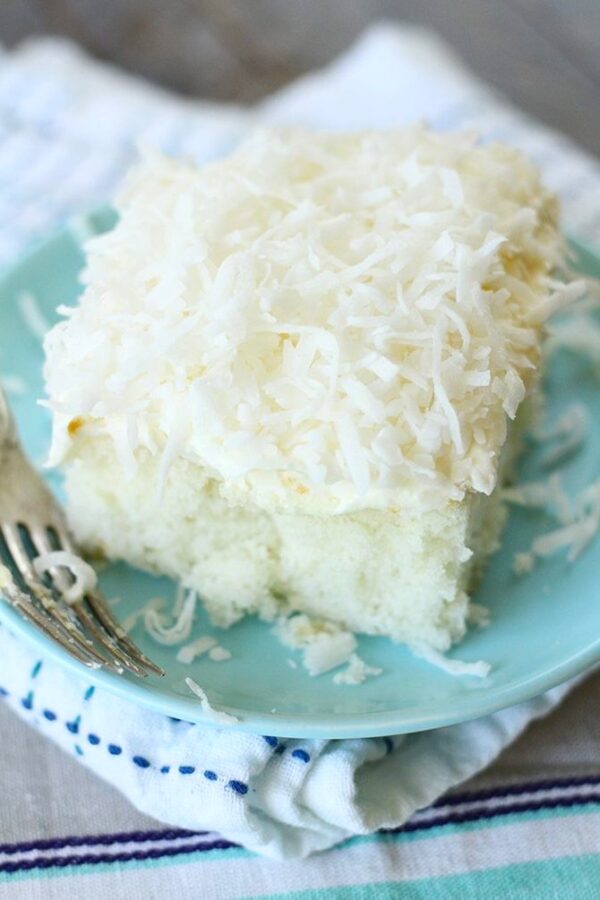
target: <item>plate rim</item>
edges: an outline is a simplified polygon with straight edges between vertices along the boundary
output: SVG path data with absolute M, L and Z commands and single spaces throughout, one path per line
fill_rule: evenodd
M 37 632 L 6 603 L 0 605 L 0 623 L 62 667 L 128 701 L 135 702 L 154 712 L 194 724 L 213 728 L 217 727 L 280 738 L 313 739 L 352 739 L 385 737 L 444 728 L 481 718 L 535 698 L 581 674 L 600 661 L 600 636 L 585 648 L 543 672 L 494 692 L 494 702 L 486 701 L 489 696 L 484 690 L 470 693 L 470 709 L 467 715 L 458 711 L 425 715 L 401 713 L 403 711 L 337 715 L 333 734 L 330 720 L 323 714 L 311 716 L 252 712 L 251 716 L 237 707 L 220 704 L 214 708 L 238 717 L 238 722 L 225 727 L 204 711 L 197 700 L 144 688 L 156 682 L 159 676 L 150 676 L 148 681 L 139 681 L 105 670 L 89 669 L 68 654 L 42 634 Z M 362 724 L 355 724 L 360 717 Z

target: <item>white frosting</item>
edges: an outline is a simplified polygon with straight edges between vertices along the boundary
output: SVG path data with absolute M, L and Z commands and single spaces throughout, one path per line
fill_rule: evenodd
M 202 167 L 149 154 L 133 169 L 117 203 L 120 221 L 112 233 L 90 240 L 82 301 L 46 338 L 48 402 L 54 414 L 53 464 L 68 457 L 73 434 L 111 436 L 124 467 L 134 473 L 139 450 L 163 454 L 162 479 L 178 454 L 202 465 L 234 503 L 249 497 L 259 505 L 331 510 L 395 505 L 416 490 L 422 498 L 461 498 L 467 490 L 490 493 L 496 481 L 498 457 L 508 426 L 535 375 L 544 320 L 567 300 L 550 274 L 563 257 L 555 222 L 555 201 L 541 186 L 535 169 L 517 152 L 499 145 L 477 146 L 473 136 L 436 135 L 416 127 L 403 132 L 330 135 L 291 131 L 257 131 L 230 158 Z

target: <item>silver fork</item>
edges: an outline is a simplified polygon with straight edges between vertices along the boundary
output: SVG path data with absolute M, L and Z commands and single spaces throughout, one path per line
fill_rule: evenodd
M 110 611 L 104 597 L 96 590 L 89 592 L 79 602 L 69 603 L 64 599 L 65 592 L 73 583 L 73 575 L 64 567 L 50 568 L 47 580 L 39 577 L 32 562 L 36 557 L 57 550 L 63 550 L 80 555 L 69 533 L 62 510 L 49 490 L 23 454 L 5 394 L 0 386 L 0 563 L 6 563 L 12 579 L 0 579 L 2 595 L 18 612 L 79 661 L 92 668 L 105 668 L 120 673 L 126 670 L 143 678 L 150 672 L 164 674 L 163 670 L 144 655 L 131 640 Z

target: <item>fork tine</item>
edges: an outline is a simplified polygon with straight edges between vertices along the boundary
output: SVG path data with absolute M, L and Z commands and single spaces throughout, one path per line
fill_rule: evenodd
M 138 660 L 145 667 L 157 674 L 162 676 L 166 673 L 159 665 L 155 663 L 146 656 L 129 637 L 122 627 L 109 610 L 101 594 L 96 591 L 92 591 L 87 597 L 89 605 L 93 609 L 94 613 L 108 632 L 115 635 L 119 642 L 131 655 L 134 659 Z
M 99 622 L 92 611 L 93 607 L 88 596 L 85 602 L 81 601 L 74 605 L 75 612 L 79 619 L 101 645 L 118 659 L 122 666 L 140 677 L 147 677 L 148 673 L 141 665 L 146 662 L 143 654 L 139 654 L 141 663 L 134 661 L 103 626 Z M 160 673 L 164 675 L 163 671 L 152 665 L 152 668 Z
M 151 671 L 164 675 L 164 671 L 142 654 L 109 612 L 101 595 L 97 592 L 75 604 L 67 603 L 61 593 L 61 583 L 71 585 L 69 578 L 60 567 L 51 569 L 48 577 L 38 577 L 31 554 L 32 546 L 39 552 L 52 551 L 50 536 L 61 535 L 65 548 L 78 555 L 67 535 L 67 528 L 62 511 L 55 498 L 26 457 L 20 444 L 6 398 L 0 385 L 0 524 L 0 553 L 7 552 L 16 581 L 4 593 L 15 608 L 58 643 L 86 664 L 107 668 L 122 675 L 124 667 L 134 674 L 144 677 Z M 38 542 L 43 531 L 44 545 L 36 544 L 33 535 L 35 530 Z M 20 529 L 25 529 L 25 539 Z
M 70 604 L 71 609 L 83 627 L 87 629 L 101 646 L 112 656 L 116 656 L 121 664 L 140 677 L 146 677 L 148 673 L 120 647 L 115 639 L 92 614 L 83 600 L 79 602 Z M 55 549 L 50 540 L 46 529 L 39 527 L 30 529 L 30 535 L 35 548 L 40 554 L 51 552 Z M 62 568 L 58 567 L 50 570 L 50 575 L 55 586 L 60 593 L 64 593 L 71 585 L 72 581 Z M 72 549 L 64 546 L 60 549 Z
M 115 617 L 111 613 L 105 600 L 99 591 L 95 590 L 90 592 L 86 597 L 89 606 L 99 623 L 108 634 L 118 645 L 122 652 L 126 653 L 132 661 L 159 675 L 165 675 L 164 670 L 145 655 L 129 637 Z M 54 527 L 58 541 L 59 546 L 69 552 L 78 553 L 66 529 L 62 526 Z
M 55 599 L 38 577 L 33 567 L 29 556 L 16 526 L 9 525 L 2 523 L 0 530 L 12 559 L 26 586 L 41 605 L 46 615 L 62 627 L 70 644 L 75 643 L 99 666 L 108 665 L 117 671 L 121 671 L 121 667 L 117 666 L 98 652 L 91 641 L 86 639 L 67 613 Z
M 40 611 L 36 606 L 32 598 L 27 594 L 19 589 L 13 581 L 3 585 L 2 592 L 8 601 L 20 614 L 24 618 L 29 621 L 46 634 L 69 654 L 89 668 L 100 668 L 102 664 L 77 643 L 73 639 L 68 632 L 64 631 L 56 621 Z

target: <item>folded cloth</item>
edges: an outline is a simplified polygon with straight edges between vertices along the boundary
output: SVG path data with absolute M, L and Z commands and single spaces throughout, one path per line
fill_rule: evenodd
M 0 628 L 0 693 L 19 714 L 120 790 L 141 810 L 171 825 L 188 829 L 217 831 L 227 839 L 272 857 L 300 857 L 331 846 L 350 836 L 396 826 L 454 786 L 489 764 L 531 721 L 552 709 L 569 690 L 569 685 L 561 686 L 534 700 L 475 721 L 435 731 L 397 737 L 332 741 L 280 739 L 185 723 L 151 711 L 87 683 L 46 659 Z
M 327 128 L 388 127 L 423 118 L 437 129 L 469 128 L 523 147 L 543 168 L 548 182 L 562 194 L 568 227 L 584 241 L 600 241 L 600 166 L 565 139 L 530 121 L 502 102 L 469 75 L 436 38 L 424 32 L 387 25 L 375 27 L 329 69 L 305 77 L 250 111 L 180 100 L 91 61 L 68 43 L 39 40 L 0 58 L 0 125 L 5 133 L 0 158 L 0 263 L 7 263 L 38 234 L 72 214 L 107 199 L 133 157 L 137 139 L 205 160 L 229 149 L 256 122 L 307 124 Z M 390 738 L 334 741 L 283 740 L 179 722 L 137 706 L 72 676 L 0 627 L 0 694 L 22 716 L 124 793 L 140 809 L 165 822 L 194 830 L 210 829 L 257 852 L 276 857 L 304 856 L 354 835 L 398 825 L 446 791 L 483 768 L 534 719 L 555 706 L 570 688 L 566 684 L 532 701 L 473 722 L 431 732 Z

